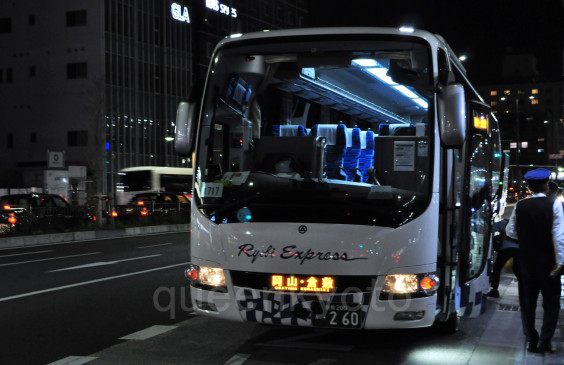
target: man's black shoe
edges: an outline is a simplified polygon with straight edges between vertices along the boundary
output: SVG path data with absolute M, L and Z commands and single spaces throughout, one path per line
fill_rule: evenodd
M 541 341 L 538 346 L 539 353 L 540 352 L 545 352 L 553 354 L 556 350 L 552 345 L 550 341 Z
M 499 291 L 496 289 L 491 289 L 487 294 L 487 296 L 495 298 L 499 298 L 500 296 Z
M 525 344 L 527 351 L 532 353 L 536 353 L 540 352 L 538 346 L 537 348 L 537 343 L 532 341 L 526 341 L 526 344 Z

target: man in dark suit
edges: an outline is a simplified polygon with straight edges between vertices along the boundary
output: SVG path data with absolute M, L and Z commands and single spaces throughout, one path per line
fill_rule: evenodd
M 518 202 L 506 227 L 506 234 L 510 237 L 518 240 L 522 286 L 519 295 L 524 307 L 520 309 L 525 312 L 522 317 L 527 339 L 526 345 L 528 352 L 554 352 L 551 341 L 556 328 L 560 309 L 560 276 L 561 268 L 564 263 L 564 214 L 562 204 L 546 196 L 548 189 L 548 183 L 551 172 L 546 169 L 534 169 L 523 176 L 527 181 L 530 189 L 533 193 L 532 197 Z M 535 314 L 539 292 L 542 293 L 544 313 L 540 337 L 535 327 Z

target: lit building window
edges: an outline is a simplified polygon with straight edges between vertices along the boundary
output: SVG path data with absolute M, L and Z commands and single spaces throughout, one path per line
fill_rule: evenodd
M 544 149 L 537 149 L 537 152 L 540 153 L 544 152 Z
M 537 141 L 540 142 L 544 142 L 545 139 L 543 138 L 538 138 Z
M 517 143 L 515 142 L 511 142 L 510 145 L 510 149 L 514 149 L 517 148 Z
M 504 90 L 504 95 L 511 95 L 511 91 L 509 90 Z
M 491 91 L 490 92 L 491 97 L 492 96 L 496 96 L 497 95 L 497 91 L 493 90 Z
M 532 89 L 531 92 L 533 94 L 538 94 L 538 89 Z
M 496 106 L 497 105 L 497 101 L 492 101 L 491 104 L 491 106 Z
M 538 99 L 532 99 L 531 102 L 531 104 L 536 105 L 539 103 Z

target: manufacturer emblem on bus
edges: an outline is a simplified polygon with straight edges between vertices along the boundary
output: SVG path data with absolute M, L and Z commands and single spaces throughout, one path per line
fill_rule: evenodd
M 301 234 L 305 234 L 307 231 L 307 226 L 303 225 L 300 225 L 298 229 L 298 232 Z

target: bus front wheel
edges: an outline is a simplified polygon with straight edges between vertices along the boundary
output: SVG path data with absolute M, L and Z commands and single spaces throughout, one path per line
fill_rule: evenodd
M 446 321 L 441 321 L 438 319 L 435 321 L 434 326 L 437 331 L 444 334 L 453 334 L 457 332 L 459 325 L 459 321 L 460 321 L 458 316 L 457 313 L 451 313 Z

